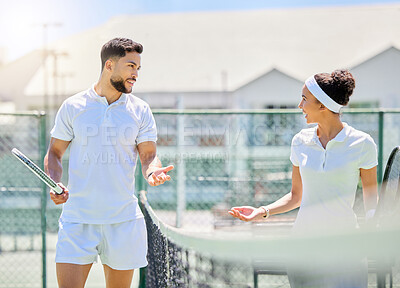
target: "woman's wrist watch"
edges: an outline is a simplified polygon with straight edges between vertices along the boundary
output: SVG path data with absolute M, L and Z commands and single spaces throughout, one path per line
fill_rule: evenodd
M 265 210 L 265 215 L 264 213 L 263 218 L 267 219 L 270 215 L 270 213 L 269 209 L 265 206 L 261 206 L 261 208 Z

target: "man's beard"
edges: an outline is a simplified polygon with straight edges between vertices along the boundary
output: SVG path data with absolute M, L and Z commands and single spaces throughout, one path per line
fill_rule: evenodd
M 132 89 L 130 89 L 128 90 L 124 84 L 124 80 L 120 77 L 113 77 L 115 78 L 110 78 L 110 82 L 113 87 L 119 92 L 124 93 L 131 93 L 132 91 Z

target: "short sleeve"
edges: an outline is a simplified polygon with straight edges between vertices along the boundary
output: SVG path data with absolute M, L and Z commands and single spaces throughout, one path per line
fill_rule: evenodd
M 57 113 L 55 120 L 55 124 L 53 128 L 50 133 L 51 137 L 66 141 L 70 141 L 74 138 L 74 134 L 72 124 L 72 118 L 68 110 L 68 105 L 65 101 L 61 106 Z
M 292 140 L 291 147 L 290 161 L 291 161 L 293 165 L 297 167 L 299 166 L 299 162 L 298 157 L 296 153 L 297 147 L 298 146 L 297 135 L 295 135 Z
M 373 139 L 369 135 L 365 138 L 359 160 L 359 168 L 364 169 L 370 169 L 378 165 L 377 154 L 377 147 Z
M 156 142 L 157 140 L 157 132 L 156 123 L 152 113 L 149 107 L 150 106 L 145 106 L 143 113 L 142 119 L 138 134 L 136 141 L 136 144 L 140 144 L 140 143 L 149 141 Z

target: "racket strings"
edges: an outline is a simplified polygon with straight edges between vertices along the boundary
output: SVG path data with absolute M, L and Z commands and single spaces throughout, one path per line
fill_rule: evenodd
M 54 184 L 50 177 L 41 170 L 35 165 L 31 166 L 31 168 L 45 180 L 49 185 L 54 186 L 53 184 Z
M 400 148 L 396 147 L 392 152 L 389 158 L 386 168 L 379 200 L 378 206 L 381 216 L 381 222 L 388 222 L 385 224 L 393 223 L 393 217 L 400 218 L 400 153 Z
M 39 168 L 36 164 L 26 157 L 26 156 L 16 149 L 13 149 L 13 151 L 14 155 L 18 157 L 19 161 L 20 160 L 27 166 L 31 169 L 44 181 L 51 187 L 54 188 L 57 186 L 51 178 Z

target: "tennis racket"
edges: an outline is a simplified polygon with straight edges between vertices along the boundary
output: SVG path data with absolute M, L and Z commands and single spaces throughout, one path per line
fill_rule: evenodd
M 394 148 L 390 155 L 386 166 L 381 188 L 380 192 L 378 205 L 376 213 L 382 222 L 382 220 L 386 220 L 386 222 L 393 224 L 393 220 L 395 215 L 399 219 L 400 211 L 400 146 Z
M 398 230 L 400 215 L 400 146 L 393 149 L 390 155 L 386 166 L 379 197 L 375 220 L 377 221 L 378 227 L 385 228 L 389 228 L 393 229 L 394 226 Z M 392 284 L 392 268 L 394 265 L 394 258 L 385 258 L 378 259 L 376 266 L 377 266 L 377 283 L 378 287 L 386 287 L 386 276 L 388 272 Z
M 62 188 L 31 160 L 16 148 L 13 148 L 11 152 L 15 157 L 19 160 L 28 168 L 42 181 L 54 191 L 55 193 L 60 195 L 64 192 L 63 188 Z

